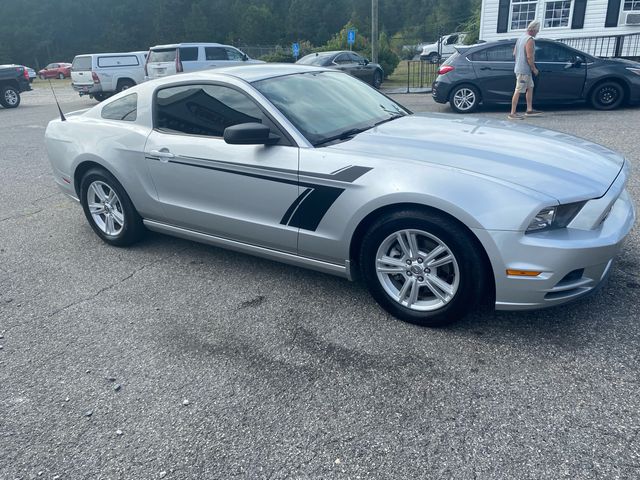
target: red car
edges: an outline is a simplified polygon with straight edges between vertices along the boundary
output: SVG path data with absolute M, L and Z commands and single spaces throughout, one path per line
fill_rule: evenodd
M 70 77 L 71 63 L 61 63 L 51 63 L 37 73 L 40 79 L 57 78 L 62 79 Z

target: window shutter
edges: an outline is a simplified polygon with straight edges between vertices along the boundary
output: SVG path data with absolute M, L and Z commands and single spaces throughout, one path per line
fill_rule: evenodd
M 510 0 L 499 0 L 498 16 L 497 25 L 497 33 L 503 33 L 508 31 L 509 13 L 510 4 Z
M 605 22 L 605 27 L 618 27 L 619 16 L 621 1 L 619 0 L 608 0 L 607 12 Z
M 572 22 L 571 27 L 573 29 L 581 29 L 584 27 L 584 23 L 586 8 L 587 0 L 574 0 L 574 6 Z

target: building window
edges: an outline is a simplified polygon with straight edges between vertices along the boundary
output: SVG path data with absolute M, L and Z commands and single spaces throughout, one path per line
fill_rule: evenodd
M 626 11 L 640 11 L 640 0 L 624 0 L 623 6 L 623 10 Z
M 534 20 L 535 18 L 537 4 L 537 0 L 512 0 L 510 16 L 511 20 L 510 25 L 510 30 L 525 30 L 530 22 Z
M 548 28 L 569 27 L 569 20 L 571 16 L 571 0 L 562 0 L 558 1 L 547 1 L 545 5 L 544 28 Z

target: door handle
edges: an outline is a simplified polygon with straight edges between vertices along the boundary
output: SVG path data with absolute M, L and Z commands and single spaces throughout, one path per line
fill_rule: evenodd
M 175 158 L 175 155 L 168 151 L 168 149 L 164 148 L 160 150 L 152 150 L 148 153 L 152 156 L 157 157 L 162 161 L 167 161 L 170 159 Z
M 488 67 L 484 66 L 486 67 L 481 67 L 480 70 L 491 70 L 491 67 Z

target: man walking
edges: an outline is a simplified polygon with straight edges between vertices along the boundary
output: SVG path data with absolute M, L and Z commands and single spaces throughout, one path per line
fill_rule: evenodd
M 533 109 L 532 105 L 534 84 L 533 79 L 533 75 L 537 76 L 539 72 L 535 65 L 535 36 L 539 33 L 540 27 L 540 23 L 537 19 L 528 24 L 527 32 L 518 39 L 514 48 L 515 64 L 514 72 L 516 76 L 516 85 L 512 100 L 512 105 L 511 112 L 507 118 L 511 120 L 521 120 L 525 117 L 542 115 L 542 112 Z M 524 90 L 527 107 L 524 117 L 516 113 L 518 103 L 520 95 Z

